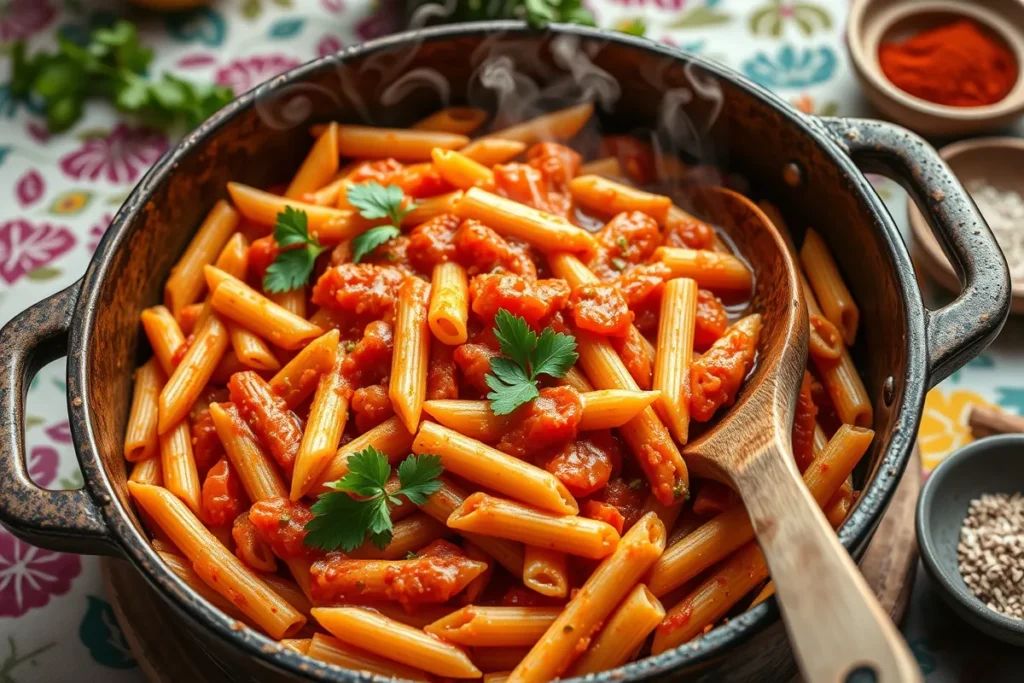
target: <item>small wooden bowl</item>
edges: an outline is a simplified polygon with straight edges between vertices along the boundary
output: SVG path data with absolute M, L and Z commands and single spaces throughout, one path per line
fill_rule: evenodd
M 885 116 L 902 125 L 924 135 L 963 135 L 1005 126 L 1024 113 L 1024 80 L 1020 72 L 1024 67 L 1024 4 L 1007 0 L 976 0 L 972 2 L 961 2 L 957 0 L 855 0 L 851 6 L 846 29 L 847 49 L 864 94 Z M 963 18 L 972 19 L 1012 52 L 1018 65 L 1018 80 L 1005 98 L 994 104 L 977 107 L 960 107 L 941 105 L 917 97 L 902 90 L 889 81 L 881 70 L 878 57 L 879 46 L 882 42 L 905 39 L 922 31 Z
M 968 185 L 974 179 L 983 178 L 990 184 L 1002 190 L 1013 190 L 1024 196 L 1024 139 L 1007 137 L 972 138 L 942 147 L 940 154 L 964 185 Z M 952 268 L 921 212 L 913 202 L 908 202 L 908 216 L 914 239 L 912 252 L 915 263 L 942 285 L 955 293 L 960 291 L 960 285 Z M 1018 280 L 1012 283 L 1011 312 L 1024 314 L 1024 281 Z

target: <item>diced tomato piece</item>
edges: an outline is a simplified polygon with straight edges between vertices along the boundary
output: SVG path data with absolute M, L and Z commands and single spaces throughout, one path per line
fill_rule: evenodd
M 671 269 L 664 263 L 658 262 L 656 263 L 639 265 L 622 274 L 616 281 L 615 285 L 623 295 L 630 308 L 634 310 L 647 304 L 660 303 L 660 298 L 666 281 L 671 278 Z
M 620 535 L 623 533 L 625 519 L 621 512 L 615 507 L 609 504 L 593 500 L 588 500 L 581 505 L 580 512 L 581 516 L 605 522 L 613 526 Z
M 222 457 L 209 469 L 202 487 L 201 514 L 204 523 L 211 526 L 218 526 L 226 524 L 235 519 L 248 505 L 248 501 L 240 479 L 231 466 L 226 457 Z
M 497 193 L 543 212 L 558 216 L 565 217 L 570 215 L 572 208 L 571 196 L 568 192 L 555 190 L 551 188 L 540 170 L 531 165 L 519 163 L 510 163 L 493 166 Z
M 564 280 L 556 279 L 532 281 L 517 275 L 504 273 L 475 276 L 470 284 L 470 291 L 473 311 L 485 321 L 491 320 L 503 308 L 513 315 L 522 316 L 529 325 L 536 327 L 546 318 L 563 308 L 567 302 L 570 291 Z
M 347 177 L 352 183 L 359 184 L 375 182 L 383 186 L 400 183 L 404 178 L 405 166 L 393 158 L 363 162 L 352 171 Z
M 665 228 L 664 243 L 667 246 L 695 249 L 711 249 L 714 243 L 714 230 L 705 222 L 685 212 L 677 210 L 670 210 Z
M 510 242 L 499 235 L 492 229 L 475 220 L 470 219 L 463 222 L 454 236 L 455 257 L 468 271 L 472 275 L 500 270 L 523 276 L 534 281 L 537 276 L 536 267 L 529 253 L 528 246 L 523 243 Z
M 619 476 L 610 480 L 606 486 L 591 497 L 591 500 L 607 504 L 617 509 L 623 518 L 623 531 L 628 531 L 642 515 L 648 488 L 643 480 L 638 479 L 627 481 Z
M 582 161 L 582 157 L 569 147 L 560 144 L 549 142 L 542 142 L 532 146 L 527 154 L 528 164 L 540 171 L 545 181 L 550 189 L 559 192 L 567 192 L 570 181 L 578 174 Z
M 394 312 L 394 306 L 398 288 L 406 276 L 401 270 L 391 267 L 368 264 L 358 264 L 346 263 L 328 269 L 318 280 L 313 289 L 312 300 L 317 305 L 338 311 L 353 314 L 367 320 L 392 319 Z
M 648 215 L 638 211 L 617 213 L 596 235 L 599 245 L 588 266 L 603 280 L 610 281 L 619 277 L 620 273 L 630 265 L 645 262 L 661 243 L 661 235 L 657 222 Z
M 612 135 L 602 137 L 601 156 L 613 156 L 617 158 L 621 167 L 629 179 L 639 185 L 647 185 L 657 180 L 654 159 L 654 152 L 650 145 L 632 136 L 626 135 Z
M 298 557 L 307 557 L 315 551 L 304 545 L 306 533 L 305 527 L 314 516 L 307 505 L 301 502 L 293 502 L 286 498 L 276 498 L 256 502 L 250 509 L 249 519 L 255 526 L 263 540 L 269 544 L 277 556 L 285 560 Z
M 626 336 L 621 338 L 612 337 L 610 340 L 635 381 L 641 390 L 649 390 L 652 382 L 653 360 L 649 352 L 649 347 L 638 331 L 634 327 L 629 329 Z
M 453 356 L 454 348 L 435 340 L 431 345 L 431 353 L 428 371 L 426 396 L 427 400 L 458 399 L 458 382 L 456 374 L 456 366 Z
M 394 414 L 392 403 L 389 397 L 387 386 L 380 384 L 373 384 L 355 390 L 351 400 L 351 405 L 354 412 L 356 426 L 360 433 L 364 432 L 382 423 Z
M 259 531 L 249 518 L 248 514 L 243 512 L 237 516 L 232 524 L 231 535 L 235 545 L 235 555 L 245 564 L 253 570 L 271 573 L 276 571 L 277 566 L 276 559 L 270 546 L 262 537 Z
M 626 336 L 634 317 L 621 293 L 613 284 L 585 284 L 573 290 L 569 300 L 569 305 L 573 312 L 575 325 L 580 328 L 598 334 L 619 337 Z
M 694 344 L 694 349 L 702 353 L 706 350 L 725 333 L 728 323 L 727 315 L 721 300 L 711 292 L 703 289 L 698 289 L 697 310 L 695 325 Z
M 708 421 L 719 407 L 732 405 L 743 380 L 752 367 L 755 355 L 757 340 L 734 326 L 700 358 L 691 363 L 691 416 L 698 421 Z
M 497 448 L 518 458 L 527 458 L 529 454 L 553 446 L 559 446 L 576 438 L 578 425 L 582 417 L 582 403 L 575 389 L 565 386 L 542 388 L 538 397 L 515 411 L 506 432 L 498 443 Z
M 248 273 L 258 281 L 262 281 L 268 268 L 276 259 L 280 251 L 273 235 L 258 238 L 249 245 L 247 260 Z
M 489 390 L 484 377 L 491 372 L 490 365 L 490 359 L 501 356 L 501 353 L 484 344 L 468 343 L 455 348 L 453 357 L 467 383 L 479 392 L 486 394 Z
M 362 337 L 345 357 L 342 366 L 342 373 L 350 386 L 354 388 L 377 383 L 390 374 L 394 342 L 393 329 L 391 323 L 383 321 L 374 321 L 365 326 Z
M 454 258 L 456 249 L 454 242 L 455 235 L 462 220 L 453 214 L 442 214 L 416 226 L 409 234 L 408 256 L 413 266 L 421 272 L 430 272 L 435 265 L 445 262 Z
M 238 407 L 242 416 L 269 449 L 272 455 L 287 473 L 291 473 L 296 455 L 302 439 L 302 428 L 301 421 L 288 407 L 284 400 L 272 391 L 268 383 L 253 371 L 244 371 L 233 374 L 228 383 L 231 399 Z
M 571 441 L 543 458 L 539 464 L 558 478 L 575 497 L 582 497 L 595 493 L 607 484 L 613 472 L 621 462 L 622 456 L 618 443 L 608 431 L 585 432 L 581 438 Z

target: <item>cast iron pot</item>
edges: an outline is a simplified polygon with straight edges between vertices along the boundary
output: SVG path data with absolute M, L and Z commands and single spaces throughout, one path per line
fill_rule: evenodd
M 811 118 L 721 65 L 641 39 L 577 26 L 557 26 L 539 33 L 516 21 L 434 27 L 373 41 L 303 65 L 248 92 L 194 131 L 148 173 L 114 218 L 82 281 L 26 310 L 0 331 L 0 518 L 19 538 L 54 550 L 118 556 L 131 562 L 182 617 L 184 626 L 235 679 L 261 680 L 283 674 L 288 680 L 355 681 L 360 675 L 314 662 L 236 624 L 196 595 L 159 562 L 128 500 L 121 444 L 130 405 L 132 369 L 150 353 L 138 322 L 140 310 L 159 301 L 168 272 L 229 179 L 261 187 L 289 178 L 311 144 L 307 123 L 332 119 L 403 127 L 450 102 L 516 108 L 524 115 L 576 102 L 582 89 L 597 97 L 606 130 L 659 129 L 692 161 L 718 164 L 749 178 L 754 193 L 779 203 L 797 231 L 814 225 L 830 246 L 862 311 L 861 326 L 854 354 L 874 406 L 875 442 L 858 476 L 864 491 L 839 536 L 855 557 L 865 549 L 908 461 L 927 389 L 972 358 L 996 336 L 1007 316 L 1010 294 L 1008 271 L 996 243 L 967 194 L 932 148 L 908 131 L 883 122 Z M 615 680 L 787 680 L 795 669 L 777 608 L 769 602 L 735 618 L 695 642 L 626 667 Z M 26 470 L 23 429 L 24 403 L 29 382 L 41 365 L 66 354 L 69 413 L 86 488 L 74 491 L 43 491 L 31 483 Z M 960 276 L 964 291 L 954 302 L 936 312 L 924 309 L 908 253 L 892 220 L 861 171 L 880 172 L 901 182 L 914 196 Z

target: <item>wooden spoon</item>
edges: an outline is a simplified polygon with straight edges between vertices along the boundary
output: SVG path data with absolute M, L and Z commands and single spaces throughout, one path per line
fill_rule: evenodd
M 804 485 L 792 455 L 791 434 L 794 412 L 808 354 L 808 316 L 795 264 L 781 236 L 761 210 L 743 196 L 723 188 L 701 188 L 693 197 L 695 210 L 723 227 L 753 267 L 756 282 L 750 311 L 763 314 L 756 366 L 733 405 L 710 430 L 684 448 L 685 461 L 697 474 L 730 484 L 738 491 L 746 507 L 775 585 L 788 634 L 805 680 L 813 683 L 922 681 L 920 670 L 898 630 L 880 607 L 858 569 Z

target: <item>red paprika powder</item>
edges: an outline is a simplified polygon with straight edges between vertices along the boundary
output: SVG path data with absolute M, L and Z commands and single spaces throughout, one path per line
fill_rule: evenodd
M 1013 55 L 1002 43 L 991 37 L 973 21 L 965 19 L 924 31 L 904 41 L 883 43 L 879 50 L 880 65 L 885 76 L 896 86 L 912 95 L 938 104 L 961 107 L 985 106 L 1000 101 L 1009 93 L 1017 80 L 1018 66 Z

